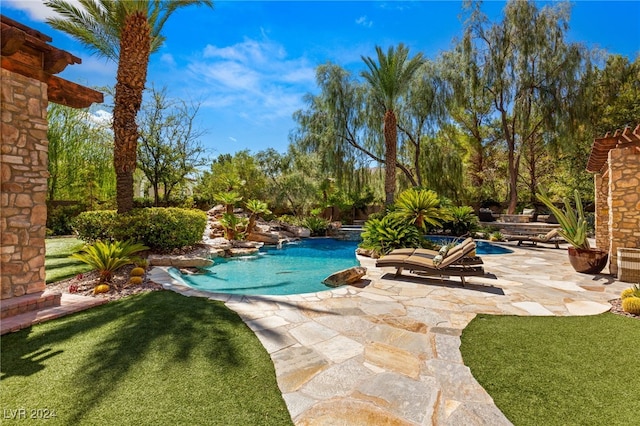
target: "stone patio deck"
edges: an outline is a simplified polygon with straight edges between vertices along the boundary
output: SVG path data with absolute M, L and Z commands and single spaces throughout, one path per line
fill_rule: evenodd
M 440 280 L 413 276 L 394 277 L 392 271 L 375 268 L 375 262 L 367 258 L 358 259 L 368 270 L 366 285 L 361 288 L 345 287 L 318 293 L 288 296 L 238 296 L 197 291 L 176 282 L 162 268 L 156 268 L 149 274 L 151 279 L 181 294 L 224 301 L 228 307 L 236 311 L 259 338 L 274 362 L 278 384 L 295 425 L 507 425 L 511 423 L 494 404 L 492 399 L 473 377 L 463 362 L 459 349 L 462 330 L 479 313 L 517 315 L 590 315 L 605 312 L 611 308 L 607 301 L 617 297 L 628 284 L 619 282 L 607 275 L 582 275 L 574 272 L 569 264 L 566 251 L 546 248 L 521 248 L 504 244 L 515 251 L 512 255 L 483 255 L 487 277 L 469 277 L 464 289 L 457 278 Z

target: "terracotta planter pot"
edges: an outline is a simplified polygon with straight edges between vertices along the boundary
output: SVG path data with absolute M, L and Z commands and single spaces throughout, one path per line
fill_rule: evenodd
M 568 248 L 569 259 L 572 266 L 576 272 L 588 274 L 596 274 L 601 272 L 607 264 L 608 252 L 597 249 L 579 249 L 572 247 Z

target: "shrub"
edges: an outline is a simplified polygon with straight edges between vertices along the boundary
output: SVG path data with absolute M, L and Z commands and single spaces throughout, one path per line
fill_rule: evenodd
M 92 243 L 98 240 L 110 240 L 113 236 L 113 228 L 118 217 L 116 210 L 103 210 L 101 211 L 91 211 L 83 212 L 73 219 L 72 224 L 73 230 L 77 233 L 79 238 L 85 242 Z
M 207 218 L 204 212 L 197 210 L 174 208 L 151 208 L 135 210 L 128 214 L 118 217 L 117 223 L 114 227 L 112 238 L 118 240 L 132 239 L 142 242 L 152 249 L 163 251 L 193 245 L 201 241 L 205 229 Z
M 388 215 L 380 219 L 370 219 L 364 224 L 362 236 L 363 241 L 359 246 L 362 248 L 373 251 L 379 255 L 387 254 L 394 249 L 405 247 L 421 247 L 424 241 L 417 227 L 402 220 L 392 215 Z
M 206 224 L 206 215 L 203 211 L 175 208 L 150 208 L 146 209 L 137 209 L 125 215 L 119 215 L 114 211 L 100 211 L 84 212 L 74 220 L 74 228 L 80 239 L 89 242 L 93 242 L 97 240 L 126 240 L 130 239 L 141 242 L 150 248 L 162 251 L 193 245 L 201 241 Z
M 123 242 L 119 241 L 112 242 L 108 241 L 104 242 L 100 241 L 96 241 L 93 245 L 85 247 L 81 252 L 72 254 L 71 257 L 79 260 L 89 265 L 98 271 L 100 275 L 100 282 L 110 282 L 113 272 L 125 265 L 132 263 L 131 255 L 138 252 L 148 249 L 149 248 L 141 244 L 130 241 Z
M 76 204 L 64 206 L 62 205 L 48 208 L 47 213 L 47 222 L 46 226 L 49 231 L 49 235 L 69 235 L 73 233 L 72 220 L 85 210 L 85 206 L 81 204 Z
M 310 230 L 312 236 L 318 236 L 325 235 L 329 225 L 329 220 L 322 218 L 313 216 L 305 217 L 302 222 L 302 226 Z
M 475 232 L 478 229 L 479 221 L 472 207 L 468 206 L 452 206 L 446 209 L 449 217 L 451 217 L 443 223 L 443 229 L 451 231 L 451 234 L 459 236 Z

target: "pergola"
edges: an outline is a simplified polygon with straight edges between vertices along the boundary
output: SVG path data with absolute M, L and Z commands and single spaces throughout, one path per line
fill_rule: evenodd
M 4 300 L 45 291 L 45 273 L 44 269 L 46 221 L 47 215 L 46 199 L 48 171 L 47 104 L 52 102 L 75 108 L 89 107 L 93 103 L 103 103 L 102 93 L 55 76 L 69 65 L 82 63 L 80 59 L 67 52 L 49 45 L 52 39 L 46 35 L 4 16 L 0 15 L 1 31 L 1 109 L 2 135 L 0 148 L 1 189 L 0 208 L 0 227 L 2 242 L 0 249 L 1 289 L 0 299 Z
M 611 274 L 618 274 L 618 249 L 629 249 L 640 248 L 640 123 L 634 128 L 630 127 L 610 133 L 594 140 L 586 170 L 594 174 L 596 208 L 595 213 L 596 243 L 598 247 L 609 251 L 609 269 Z

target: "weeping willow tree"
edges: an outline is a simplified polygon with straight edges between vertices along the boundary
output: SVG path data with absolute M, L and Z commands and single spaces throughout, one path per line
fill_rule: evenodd
M 49 158 L 48 168 L 50 176 L 48 180 L 47 200 L 75 200 L 80 201 L 109 200 L 114 198 L 116 189 L 113 162 L 113 137 L 108 128 L 109 124 L 100 121 L 86 109 L 75 109 L 56 104 L 50 104 L 48 110 L 48 119 L 49 125 L 47 134 L 49 142 L 48 158 Z
M 572 143 L 574 134 L 583 115 L 585 99 L 580 96 L 582 75 L 589 70 L 589 58 L 583 47 L 565 40 L 570 15 L 568 2 L 539 9 L 533 1 L 509 1 L 505 7 L 502 22 L 490 23 L 480 10 L 478 2 L 474 2 L 470 19 L 466 22 L 462 52 L 463 56 L 474 63 L 467 77 L 467 83 L 486 94 L 498 119 L 500 137 L 507 146 L 508 212 L 514 214 L 518 201 L 518 188 L 521 160 L 528 145 L 543 143 L 553 146 Z

